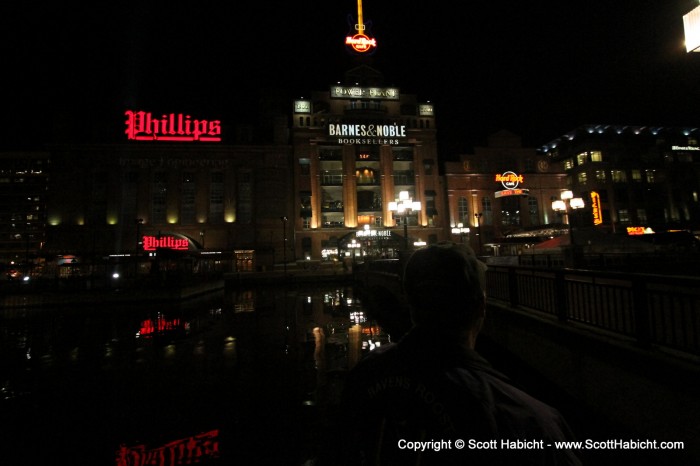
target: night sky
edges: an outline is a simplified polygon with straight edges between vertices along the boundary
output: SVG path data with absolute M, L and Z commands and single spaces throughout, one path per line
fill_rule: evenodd
M 685 52 L 682 17 L 699 3 L 694 0 L 645 1 L 601 0 L 554 2 L 471 2 L 363 0 L 364 18 L 379 46 L 370 64 L 384 73 L 387 83 L 435 104 L 441 155 L 447 159 L 483 144 L 490 133 L 503 128 L 521 135 L 526 146 L 537 147 L 578 126 L 587 123 L 652 126 L 700 126 L 700 55 Z M 30 147 L 61 139 L 89 142 L 123 141 L 123 111 L 128 108 L 164 113 L 191 112 L 202 117 L 232 122 L 252 117 L 241 110 L 272 88 L 285 97 L 308 96 L 311 89 L 325 90 L 355 64 L 342 43 L 349 30 L 348 15 L 357 16 L 356 0 L 273 2 L 192 2 L 187 6 L 146 2 L 116 2 L 71 8 L 57 2 L 41 5 L 30 2 L 0 7 L 0 31 L 3 71 L 2 149 Z

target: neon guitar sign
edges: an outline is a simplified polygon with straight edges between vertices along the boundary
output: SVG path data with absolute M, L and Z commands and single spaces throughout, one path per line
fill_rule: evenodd
M 345 40 L 345 44 L 355 52 L 363 54 L 374 50 L 377 46 L 376 39 L 368 36 L 367 33 L 367 28 L 363 21 L 362 0 L 357 0 L 358 10 L 358 19 L 354 27 L 355 35 L 348 35 Z M 351 23 L 350 16 L 348 21 Z M 371 25 L 371 22 L 367 24 Z

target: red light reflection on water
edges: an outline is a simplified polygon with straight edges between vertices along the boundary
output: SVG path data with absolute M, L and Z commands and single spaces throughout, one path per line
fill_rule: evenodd
M 143 336 L 152 336 L 160 333 L 181 330 L 186 330 L 187 324 L 182 322 L 180 318 L 168 319 L 161 315 L 160 315 L 155 319 L 149 319 L 141 321 L 141 326 L 138 335 Z
M 116 453 L 116 466 L 143 466 L 147 465 L 158 466 L 181 465 L 198 464 L 211 459 L 215 459 L 220 456 L 219 443 L 219 430 L 216 429 L 189 437 L 170 442 L 160 447 L 149 449 L 144 445 L 128 446 L 121 444 Z

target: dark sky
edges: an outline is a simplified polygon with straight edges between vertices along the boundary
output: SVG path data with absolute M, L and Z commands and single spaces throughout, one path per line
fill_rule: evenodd
M 485 143 L 488 134 L 503 127 L 521 135 L 526 145 L 536 147 L 586 123 L 665 126 L 700 126 L 700 54 L 685 53 L 682 16 L 698 4 L 695 0 L 644 1 L 604 0 L 544 2 L 442 1 L 411 1 L 363 0 L 364 16 L 379 44 L 371 64 L 384 73 L 387 83 L 435 104 L 442 151 L 447 157 Z M 41 5 L 30 2 L 0 7 L 0 45 L 4 86 L 1 150 L 20 143 L 36 144 L 69 134 L 73 140 L 98 140 L 113 131 L 118 139 L 123 129 L 123 111 L 128 108 L 162 112 L 191 112 L 203 117 L 234 121 L 248 116 L 241 111 L 265 89 L 276 88 L 289 97 L 307 95 L 311 89 L 326 89 L 355 64 L 342 45 L 348 30 L 347 15 L 356 16 L 356 0 L 273 2 L 255 1 L 191 2 L 186 6 L 146 2 L 118 2 L 72 7 L 57 2 Z

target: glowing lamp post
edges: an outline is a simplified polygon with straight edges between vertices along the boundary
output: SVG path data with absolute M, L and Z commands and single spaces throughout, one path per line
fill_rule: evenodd
M 401 217 L 404 229 L 404 250 L 408 251 L 409 245 L 407 222 L 407 217 L 415 212 L 420 212 L 422 206 L 420 202 L 412 200 L 407 190 L 399 192 L 399 198 L 394 201 L 389 202 L 388 209 L 393 213 L 395 217 Z
M 570 216 L 571 210 L 576 210 L 584 207 L 584 202 L 582 198 L 574 198 L 572 191 L 567 190 L 561 193 L 561 199 L 552 202 L 552 208 L 554 211 L 567 216 L 567 220 L 569 225 L 569 237 L 572 249 L 574 246 L 574 237 L 573 228 Z
M 464 227 L 463 223 L 458 223 L 457 226 L 452 228 L 451 230 L 452 234 L 461 236 L 460 237 L 460 242 L 464 244 L 465 236 L 470 232 L 470 228 L 466 227 Z

